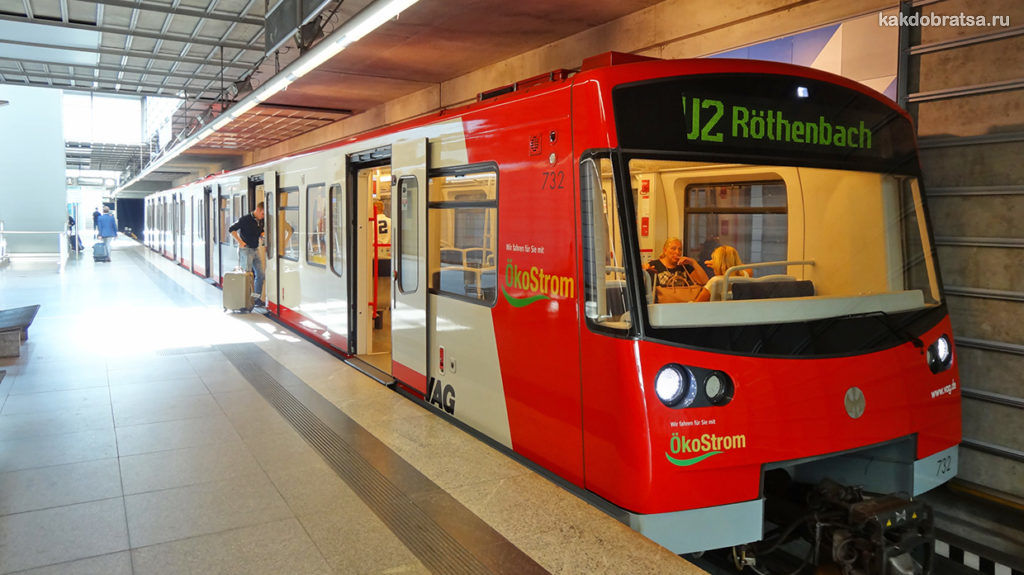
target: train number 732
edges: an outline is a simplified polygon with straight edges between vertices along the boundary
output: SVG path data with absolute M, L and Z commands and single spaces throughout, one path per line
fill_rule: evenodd
M 555 171 L 543 171 L 544 179 L 542 186 L 542 190 L 555 190 L 564 189 L 565 172 L 562 170 Z

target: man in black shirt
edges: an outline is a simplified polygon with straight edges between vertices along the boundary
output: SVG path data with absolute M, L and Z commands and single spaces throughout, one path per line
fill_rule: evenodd
M 239 244 L 239 266 L 244 270 L 252 269 L 254 274 L 254 305 L 262 307 L 266 304 L 261 298 L 265 275 L 263 262 L 260 258 L 258 252 L 259 243 L 264 231 L 264 218 L 265 214 L 264 203 L 260 202 L 252 213 L 243 216 L 228 229 L 231 234 Z

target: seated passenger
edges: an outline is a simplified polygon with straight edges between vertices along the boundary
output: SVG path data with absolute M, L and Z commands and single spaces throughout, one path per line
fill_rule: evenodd
M 693 259 L 682 255 L 682 244 L 679 238 L 671 237 L 665 241 L 662 252 L 659 258 L 644 265 L 644 269 L 652 276 L 655 293 L 654 303 L 688 302 L 693 300 L 700 292 L 701 286 L 707 282 L 707 276 L 702 267 Z
M 705 261 L 705 265 L 711 268 L 715 275 L 705 285 L 695 301 L 705 302 L 713 300 L 726 300 L 724 274 L 730 268 L 735 266 L 744 265 L 737 251 L 733 246 L 721 245 L 713 251 L 709 260 Z M 752 270 L 746 269 L 733 274 L 734 277 L 752 277 Z

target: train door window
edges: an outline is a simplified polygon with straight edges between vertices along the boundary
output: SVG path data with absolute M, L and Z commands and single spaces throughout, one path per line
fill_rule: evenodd
M 228 237 L 231 237 L 228 231 L 229 225 L 229 208 L 230 210 L 229 200 L 227 197 L 221 196 L 219 199 L 219 239 L 220 243 L 229 243 Z
M 281 258 L 295 261 L 299 261 L 299 239 L 296 234 L 299 224 L 299 193 L 298 188 L 291 188 L 280 191 L 278 195 L 278 219 L 277 238 L 278 248 L 277 252 Z
M 196 207 L 193 215 L 193 219 L 196 223 L 198 239 L 205 240 L 205 226 L 202 217 L 204 213 L 204 199 L 200 197 L 196 199 Z
M 307 240 L 306 253 L 306 262 L 316 266 L 325 267 L 327 256 L 327 201 L 325 184 L 313 184 L 307 187 L 307 207 L 306 222 L 307 226 L 306 235 Z
M 685 208 L 686 218 L 684 252 L 702 264 L 711 257 L 712 251 L 721 244 L 735 247 L 741 260 L 748 263 L 757 262 L 784 261 L 788 259 L 787 244 L 787 192 L 785 183 L 781 180 L 696 183 L 685 186 Z M 759 268 L 754 275 L 783 271 L 770 268 Z M 707 270 L 709 277 L 714 275 L 713 271 Z
M 265 209 L 265 232 L 268 238 L 272 236 L 274 228 L 274 215 L 272 211 Z M 276 242 L 267 240 L 265 238 L 266 254 L 267 260 L 272 260 L 275 256 L 275 248 Z M 266 193 L 264 197 L 264 207 L 272 206 L 272 197 L 270 193 Z
M 610 329 L 620 331 L 627 330 L 632 323 L 628 302 L 629 278 L 624 269 L 622 233 L 618 218 L 619 210 L 611 162 L 608 158 L 590 158 L 581 163 L 581 206 L 582 210 L 585 295 L 585 313 L 589 325 L 605 330 Z
M 491 167 L 477 168 L 439 171 L 429 179 L 429 198 L 428 211 L 431 234 L 429 260 L 431 264 L 430 287 L 432 292 L 491 306 L 495 303 L 497 291 L 496 253 L 497 199 L 497 171 Z M 461 252 L 461 266 L 449 257 L 451 252 Z M 447 254 L 442 259 L 442 251 Z
M 334 274 L 340 277 L 343 275 L 345 258 L 344 246 L 345 230 L 343 215 L 344 200 L 341 185 L 333 184 L 330 188 L 329 193 L 331 240 L 331 267 Z
M 398 251 L 396 262 L 397 283 L 402 293 L 412 293 L 418 290 L 419 247 L 418 243 L 419 231 L 418 183 L 416 178 L 412 176 L 403 176 L 398 183 L 399 204 L 398 209 L 398 219 L 399 223 L 397 227 Z
M 243 214 L 242 209 L 242 196 L 236 195 L 232 197 L 231 205 L 232 209 L 232 214 L 228 220 L 229 224 L 234 222 L 238 220 Z

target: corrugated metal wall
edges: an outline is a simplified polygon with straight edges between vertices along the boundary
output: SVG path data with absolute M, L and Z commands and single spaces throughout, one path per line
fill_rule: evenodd
M 957 342 L 962 376 L 964 439 L 961 450 L 960 479 L 1024 499 L 1024 221 L 1024 4 L 1018 0 L 920 0 L 904 4 L 904 14 L 986 17 L 994 26 L 935 25 L 907 28 L 904 56 L 908 71 L 903 103 L 917 120 L 925 179 L 944 283 Z

